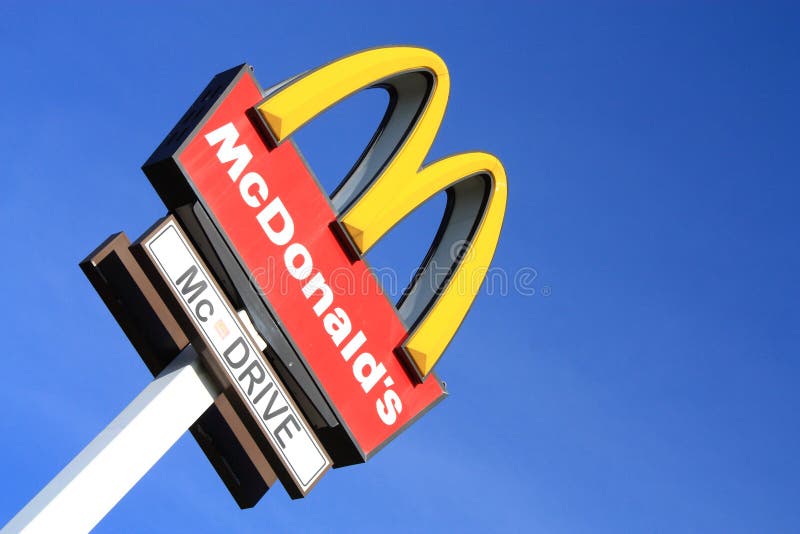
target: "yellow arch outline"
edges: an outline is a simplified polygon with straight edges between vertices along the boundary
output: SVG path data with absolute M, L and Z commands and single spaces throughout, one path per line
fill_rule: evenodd
M 477 217 L 481 218 L 472 234 L 468 247 L 445 284 L 432 299 L 432 304 L 413 326 L 403 346 L 421 379 L 429 374 L 451 340 L 471 306 L 492 260 L 502 225 L 507 197 L 507 179 L 502 164 L 495 156 L 482 152 L 463 153 L 444 158 L 422 167 L 443 118 L 449 94 L 449 76 L 444 62 L 432 51 L 414 47 L 389 47 L 364 51 L 340 59 L 281 85 L 255 107 L 277 143 L 282 142 L 315 117 L 352 94 L 367 88 L 389 85 L 403 75 L 418 73 L 429 78 L 428 92 L 417 113 L 408 119 L 408 128 L 390 155 L 341 217 L 342 224 L 363 254 L 396 224 L 422 203 L 466 178 L 484 176 L 489 178 L 489 189 Z M 464 292 L 459 287 L 464 280 L 471 282 Z

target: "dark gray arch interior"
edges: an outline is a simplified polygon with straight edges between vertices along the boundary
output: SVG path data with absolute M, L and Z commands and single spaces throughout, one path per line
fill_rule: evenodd
M 425 108 L 432 93 L 434 78 L 428 71 L 419 70 L 403 73 L 377 83 L 372 86 L 386 89 L 390 96 L 390 101 L 381 123 L 367 146 L 353 167 L 334 192 L 331 199 L 338 216 L 347 211 L 391 161 L 408 136 L 419 115 Z
M 465 253 L 482 221 L 491 193 L 492 178 L 485 172 L 472 175 L 463 179 L 446 189 L 448 197 L 447 206 L 438 230 L 429 250 L 419 269 L 397 304 L 399 314 L 407 328 L 412 331 L 427 314 L 461 262 Z M 473 280 L 465 280 L 458 283 L 468 284 L 464 291 L 472 291 Z

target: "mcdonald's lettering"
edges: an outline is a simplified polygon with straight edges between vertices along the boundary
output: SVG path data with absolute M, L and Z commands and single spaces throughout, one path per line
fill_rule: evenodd
M 496 157 L 482 152 L 462 153 L 425 165 L 425 159 L 443 118 L 449 92 L 449 78 L 443 61 L 430 51 L 409 47 L 390 47 L 356 53 L 263 91 L 246 65 L 217 75 L 143 168 L 166 204 L 175 212 L 237 304 L 254 316 L 254 326 L 269 345 L 267 356 L 280 363 L 276 368 L 317 430 L 337 466 L 364 461 L 447 394 L 433 369 L 473 303 L 478 287 L 459 287 L 458 280 L 481 280 L 493 257 L 506 204 L 506 175 Z M 355 93 L 374 86 L 387 89 L 392 94 L 386 115 L 361 157 L 330 198 L 321 188 L 291 138 L 293 134 L 321 113 Z M 430 231 L 434 242 L 415 279 L 396 305 L 386 298 L 363 255 L 394 226 L 418 206 L 442 190 L 448 194 L 447 208 L 439 229 Z M 344 291 L 331 282 L 335 273 L 347 273 L 354 280 L 365 281 L 356 291 Z M 447 266 L 446 277 L 433 267 Z
M 353 332 L 348 313 L 342 308 L 334 306 L 333 292 L 320 271 L 312 276 L 314 261 L 308 248 L 298 241 L 294 241 L 294 220 L 279 197 L 267 198 L 268 187 L 262 176 L 250 171 L 240 183 L 239 179 L 253 155 L 245 144 L 236 145 L 240 135 L 232 123 L 228 123 L 204 136 L 211 147 L 218 145 L 217 156 L 220 163 L 234 162 L 227 172 L 233 182 L 238 183 L 242 201 L 248 206 L 258 210 L 255 216 L 268 239 L 276 246 L 285 246 L 283 253 L 285 267 L 291 277 L 303 283 L 301 290 L 324 329 L 331 336 L 331 341 L 339 350 L 344 362 L 352 362 L 354 377 L 367 395 L 380 380 L 386 389 L 381 397 L 375 401 L 376 410 L 381 421 L 388 426 L 394 424 L 402 410 L 402 400 L 392 388 L 394 380 L 387 372 L 385 365 L 378 362 L 367 350 L 369 345 L 363 331 Z M 254 197 L 249 191 L 254 185 L 260 197 Z M 275 229 L 275 219 L 279 230 Z

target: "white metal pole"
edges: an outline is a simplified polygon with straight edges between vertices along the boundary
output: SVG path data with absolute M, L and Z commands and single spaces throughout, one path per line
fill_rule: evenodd
M 204 370 L 194 349 L 190 345 L 160 374 L 91 442 L 43 489 L 4 527 L 0 533 L 82 533 L 90 531 L 152 467 L 213 402 L 220 391 Z

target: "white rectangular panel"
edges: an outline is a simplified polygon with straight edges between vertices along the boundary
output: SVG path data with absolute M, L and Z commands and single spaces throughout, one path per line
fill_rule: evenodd
M 234 387 L 301 493 L 305 495 L 331 465 L 330 459 L 311 428 L 271 366 L 265 359 L 236 312 L 223 294 L 189 241 L 174 219 L 170 219 L 141 243 L 143 247 L 202 337 L 225 371 L 230 384 Z

